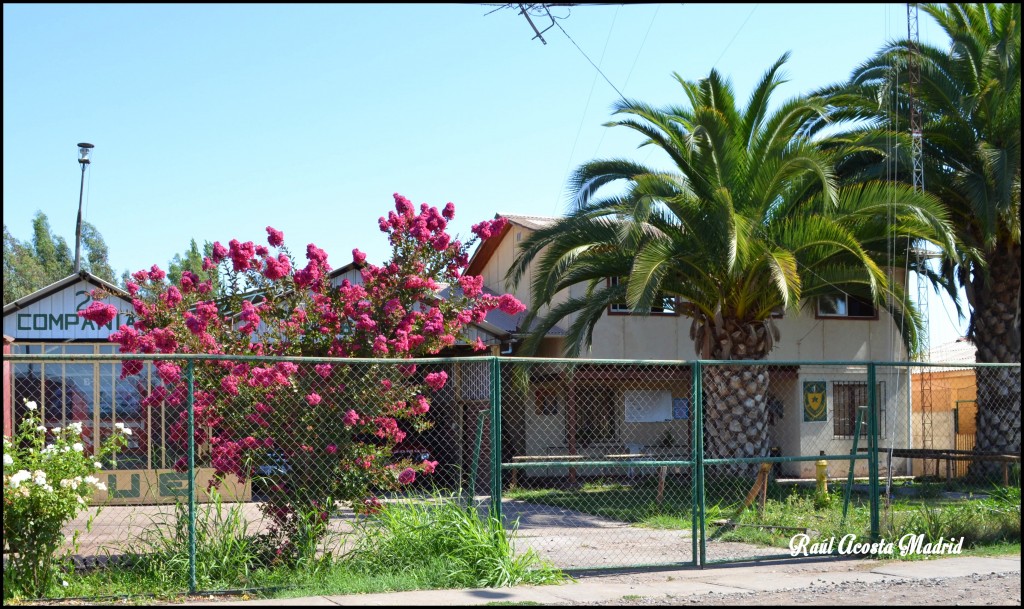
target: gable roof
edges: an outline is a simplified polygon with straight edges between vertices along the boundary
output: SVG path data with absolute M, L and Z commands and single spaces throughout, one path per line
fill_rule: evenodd
M 483 268 L 489 260 L 505 237 L 510 231 L 513 225 L 533 231 L 550 226 L 561 218 L 497 213 L 494 218 L 506 218 L 508 222 L 501 232 L 484 241 L 473 253 L 466 270 L 466 274 L 479 275 Z
M 556 217 L 542 216 L 517 215 L 511 214 L 499 214 L 499 216 L 506 218 L 509 222 L 532 230 L 536 230 L 549 227 L 561 218 Z
M 5 315 L 28 306 L 80 281 L 90 283 L 131 304 L 131 296 L 121 288 L 82 269 L 79 273 L 70 275 L 19 299 L 7 304 L 3 308 L 3 314 Z

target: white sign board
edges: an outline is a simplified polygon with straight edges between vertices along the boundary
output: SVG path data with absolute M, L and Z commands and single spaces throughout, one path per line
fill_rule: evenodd
M 662 390 L 628 390 L 624 392 L 625 412 L 625 419 L 626 423 L 660 422 L 671 421 L 673 417 L 672 402 L 672 395 L 670 391 Z

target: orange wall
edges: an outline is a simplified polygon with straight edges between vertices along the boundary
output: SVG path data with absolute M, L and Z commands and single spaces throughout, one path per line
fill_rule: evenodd
M 976 404 L 976 382 L 974 368 L 964 368 L 950 371 L 930 372 L 913 375 L 912 398 L 914 412 L 922 412 L 926 404 L 926 399 L 930 396 L 930 409 L 932 413 L 953 411 L 956 407 L 958 400 L 973 400 L 969 402 L 960 402 L 959 433 L 975 434 Z M 922 388 L 928 390 L 927 394 L 922 393 Z

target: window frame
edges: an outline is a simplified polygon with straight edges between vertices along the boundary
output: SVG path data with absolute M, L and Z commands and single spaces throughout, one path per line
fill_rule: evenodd
M 664 296 L 673 302 L 672 306 L 668 311 L 663 307 L 653 307 L 647 315 L 656 316 L 677 317 L 682 314 L 677 310 L 681 301 L 677 296 Z M 635 313 L 624 303 L 611 303 L 607 308 L 608 315 L 616 316 L 645 315 L 641 313 Z M 611 287 L 618 284 L 619 277 L 611 277 L 606 279 L 606 286 Z
M 840 293 L 827 296 L 820 296 L 815 299 L 815 319 L 841 319 L 864 320 L 877 320 L 879 317 L 879 310 L 875 305 L 861 298 L 845 293 Z M 841 299 L 846 311 L 845 313 L 822 313 L 822 300 L 827 299 Z M 850 314 L 851 308 L 850 300 L 855 302 L 857 307 L 869 307 L 872 313 L 869 315 L 858 314 L 856 315 Z
M 841 439 L 852 440 L 854 436 L 854 430 L 858 405 L 850 402 L 856 402 L 863 392 L 863 401 L 868 402 L 868 384 L 866 380 L 831 380 L 831 408 L 833 439 Z M 885 381 L 876 381 L 876 416 L 880 438 L 886 438 L 886 404 Z M 859 434 L 861 438 L 868 438 L 867 420 L 864 420 Z M 840 403 L 841 397 L 845 399 L 845 403 Z M 847 394 L 847 389 L 854 390 Z

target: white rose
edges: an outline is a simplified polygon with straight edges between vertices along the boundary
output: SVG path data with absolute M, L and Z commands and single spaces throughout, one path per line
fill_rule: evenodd
M 30 411 L 35 411 L 37 408 L 37 403 L 33 401 L 29 401 L 25 403 L 26 408 Z
M 102 469 L 102 463 L 98 461 L 94 462 L 95 469 Z
M 9 455 L 5 453 L 4 455 L 3 453 L 3 463 L 4 467 L 13 465 L 13 458 Z
M 107 490 L 107 486 L 103 483 L 98 481 L 95 485 L 96 489 L 101 491 L 105 491 Z
M 83 452 L 84 448 L 83 444 L 81 443 L 75 443 L 72 445 L 72 449 L 77 452 Z
M 37 425 L 36 431 L 44 433 L 47 431 L 45 426 L 41 425 L 39 425 L 38 427 Z
M 28 480 L 32 477 L 31 473 L 26 470 L 21 470 L 11 476 L 10 481 L 10 486 L 15 489 L 19 487 L 23 482 Z
M 60 434 L 63 428 L 59 426 L 52 428 L 52 432 L 55 434 Z
M 69 429 L 72 429 L 75 433 L 80 434 L 82 433 L 82 423 L 78 422 L 74 422 L 68 425 Z

